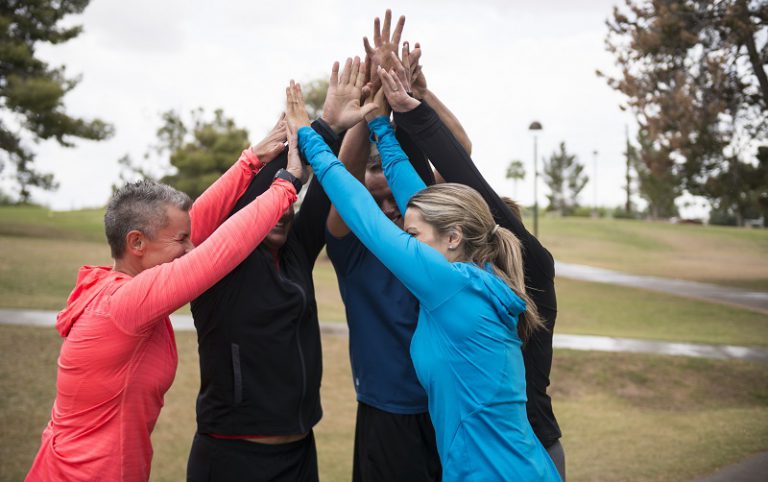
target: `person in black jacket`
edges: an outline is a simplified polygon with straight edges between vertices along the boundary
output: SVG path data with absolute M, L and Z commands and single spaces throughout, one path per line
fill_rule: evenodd
M 197 401 L 197 428 L 188 462 L 187 476 L 190 481 L 284 480 L 289 481 L 318 481 L 316 452 L 312 429 L 322 416 L 319 390 L 322 371 L 321 342 L 312 275 L 313 266 L 324 244 L 326 218 L 331 204 L 317 181 L 312 179 L 298 215 L 289 209 L 263 242 L 243 263 L 191 304 L 199 345 L 201 385 Z M 322 118 L 311 125 L 337 153 L 340 144 L 339 134 L 363 119 L 365 111 L 359 104 L 363 82 L 359 58 L 348 62 L 340 78 L 337 63 L 332 73 Z M 234 208 L 233 213 L 245 206 L 267 188 L 275 176 L 280 176 L 287 160 L 284 154 L 261 169 Z M 289 122 L 300 114 L 306 116 L 302 102 L 287 102 L 286 118 Z M 338 118 L 343 105 L 357 102 L 353 117 Z
M 547 329 L 537 330 L 523 348 L 523 353 L 526 371 L 527 403 L 527 415 L 536 435 L 552 457 L 563 480 L 565 480 L 565 455 L 560 441 L 561 432 L 553 412 L 551 399 L 547 392 L 552 361 L 552 339 L 557 313 L 556 295 L 554 281 L 554 259 L 548 250 L 525 227 L 483 177 L 467 152 L 442 119 L 430 105 L 435 104 L 441 109 L 445 109 L 436 96 L 427 89 L 423 72 L 418 63 L 404 66 L 398 59 L 392 58 L 396 66 L 392 72 L 405 82 L 405 87 L 420 103 L 414 108 L 405 93 L 401 102 L 388 98 L 397 126 L 407 132 L 414 143 L 431 161 L 442 178 L 447 182 L 461 183 L 478 191 L 489 206 L 496 222 L 514 233 L 522 243 L 524 268 L 527 286 Z M 407 62 L 420 57 L 420 47 L 417 43 L 418 52 L 414 55 L 403 55 L 403 60 Z

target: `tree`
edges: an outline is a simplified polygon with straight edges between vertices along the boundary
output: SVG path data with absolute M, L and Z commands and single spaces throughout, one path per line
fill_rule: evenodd
M 315 119 L 321 116 L 328 89 L 329 83 L 328 79 L 315 79 L 302 86 L 302 90 L 304 97 L 307 111 L 309 115 L 310 119 Z
M 247 129 L 237 127 L 232 119 L 226 117 L 221 109 L 214 111 L 212 119 L 206 121 L 203 109 L 199 108 L 190 113 L 191 120 L 185 122 L 177 112 L 170 110 L 161 115 L 163 123 L 157 132 L 159 142 L 154 148 L 157 154 L 169 155 L 170 163 L 175 169 L 175 173 L 163 177 L 161 181 L 171 185 L 195 198 L 231 167 L 232 163 L 249 144 Z
M 61 44 L 79 35 L 83 29 L 79 26 L 60 26 L 59 22 L 67 15 L 82 13 L 90 0 L 5 0 L 0 5 L 0 101 L 4 114 L 0 121 L 0 172 L 10 164 L 15 168 L 14 178 L 18 186 L 18 195 L 20 202 L 28 202 L 31 196 L 30 187 L 51 190 L 57 187 L 52 175 L 39 172 L 34 167 L 35 154 L 28 144 L 42 140 L 54 139 L 63 147 L 73 147 L 73 138 L 103 140 L 113 135 L 113 128 L 99 119 L 89 120 L 70 116 L 65 112 L 63 99 L 78 83 L 80 78 L 67 78 L 64 66 L 53 67 L 36 57 L 35 49 L 40 43 Z
M 650 139 L 646 130 L 641 129 L 638 133 L 638 148 L 628 143 L 629 159 L 637 174 L 639 195 L 648 203 L 647 212 L 649 217 L 653 219 L 667 219 L 678 215 L 678 210 L 675 201 L 682 193 L 682 189 L 680 181 L 670 168 L 670 161 L 666 150 L 656 148 Z
M 731 219 L 735 225 L 743 225 L 746 218 L 763 218 L 763 226 L 767 226 L 768 216 L 768 147 L 764 146 L 759 148 L 757 156 L 757 165 L 733 162 L 724 171 L 717 175 L 709 178 L 707 182 L 707 189 L 717 194 L 717 200 L 713 205 L 710 221 L 716 224 L 729 224 Z
M 506 172 L 506 179 L 512 179 L 514 184 L 514 197 L 517 198 L 517 186 L 518 182 L 524 180 L 526 173 L 523 163 L 519 160 L 512 160 L 508 166 Z
M 542 172 L 544 180 L 551 192 L 547 196 L 549 203 L 547 210 L 557 211 L 562 215 L 570 215 L 579 206 L 578 197 L 590 178 L 584 173 L 585 166 L 578 162 L 577 156 L 567 153 L 565 142 L 560 142 L 559 151 L 554 152 L 549 159 L 544 161 Z
M 607 80 L 610 86 L 626 95 L 629 108 L 634 112 L 653 149 L 661 154 L 655 158 L 666 165 L 648 166 L 660 179 L 662 171 L 668 180 L 678 179 L 682 187 L 692 194 L 704 196 L 714 203 L 734 202 L 720 196 L 725 192 L 709 179 L 725 175 L 738 176 L 741 164 L 756 165 L 756 147 L 768 141 L 768 77 L 764 68 L 768 61 L 768 2 L 756 0 L 626 0 L 626 9 L 615 8 L 608 22 L 607 48 L 615 57 L 622 73 Z M 743 211 L 744 205 L 736 203 L 729 208 Z M 736 178 L 728 182 L 734 186 Z

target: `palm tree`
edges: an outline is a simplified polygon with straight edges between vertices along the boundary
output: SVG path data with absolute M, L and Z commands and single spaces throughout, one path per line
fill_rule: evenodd
M 517 186 L 518 182 L 524 180 L 526 173 L 525 169 L 521 160 L 512 160 L 507 168 L 506 175 L 506 179 L 513 179 L 514 193 L 513 197 L 516 199 L 517 197 Z

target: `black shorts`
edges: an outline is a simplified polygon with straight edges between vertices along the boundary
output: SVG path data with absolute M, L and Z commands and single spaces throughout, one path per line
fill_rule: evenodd
M 358 403 L 355 436 L 353 468 L 353 482 L 410 482 L 432 482 L 441 480 L 441 466 L 437 450 L 434 429 L 428 413 L 409 415 L 395 414 L 379 410 L 363 403 Z
M 313 432 L 303 439 L 295 442 L 276 445 L 261 444 L 244 440 L 219 439 L 203 434 L 195 434 L 188 462 L 187 473 L 187 481 L 195 482 L 318 482 L 317 456 Z

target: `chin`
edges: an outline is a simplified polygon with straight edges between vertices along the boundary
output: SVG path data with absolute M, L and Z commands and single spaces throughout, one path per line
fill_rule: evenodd
M 270 249 L 279 250 L 284 245 L 287 240 L 287 234 L 275 234 L 271 233 L 264 239 L 263 244 Z

